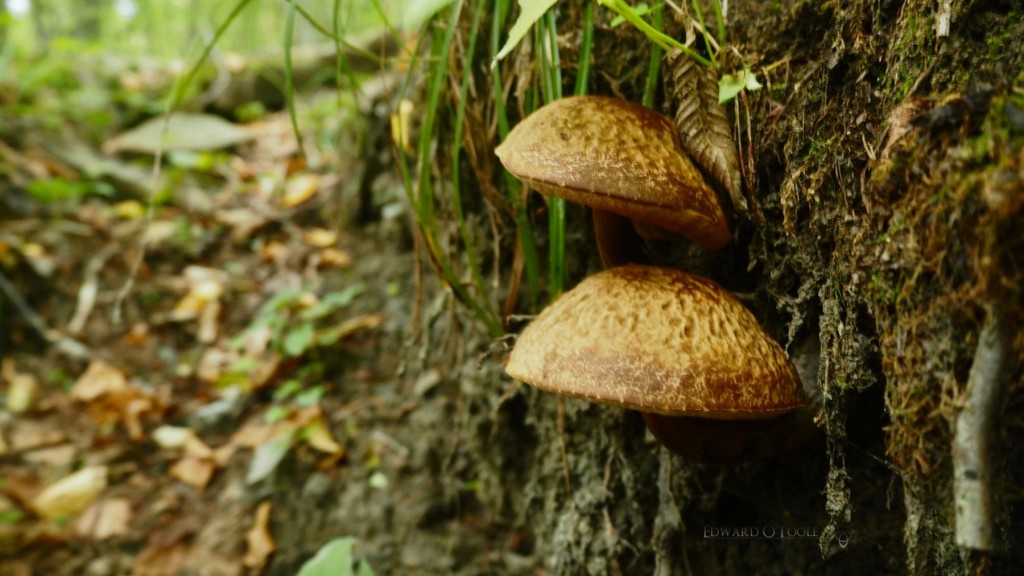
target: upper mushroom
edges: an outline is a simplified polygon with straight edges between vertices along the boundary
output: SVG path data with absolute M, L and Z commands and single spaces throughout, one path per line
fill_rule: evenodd
M 728 292 L 710 280 L 678 270 L 647 266 L 622 266 L 592 275 L 544 310 L 520 335 L 505 369 L 510 376 L 543 389 L 599 402 L 658 414 L 728 420 L 772 418 L 796 409 L 806 403 L 797 373 L 780 346 L 763 329 L 751 313 Z
M 593 96 L 577 96 L 558 100 L 539 109 L 515 127 L 495 152 L 510 172 L 543 194 L 553 195 L 600 210 L 608 211 L 673 231 L 696 242 L 709 251 L 717 250 L 729 242 L 731 237 L 720 201 L 683 149 L 675 126 L 668 118 L 650 109 L 618 99 Z

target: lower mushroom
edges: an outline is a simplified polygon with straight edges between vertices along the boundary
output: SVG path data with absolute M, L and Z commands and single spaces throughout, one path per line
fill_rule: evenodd
M 763 329 L 751 313 L 727 291 L 710 280 L 675 269 L 632 265 L 606 270 L 587 278 L 543 311 L 521 334 L 505 368 L 508 375 L 541 389 L 641 411 L 652 434 L 670 450 L 692 460 L 722 464 L 768 456 L 794 443 L 813 426 L 799 410 L 806 400 L 795 369 L 780 346 Z

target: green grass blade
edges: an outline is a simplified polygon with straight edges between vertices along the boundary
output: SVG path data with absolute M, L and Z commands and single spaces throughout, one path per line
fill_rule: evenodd
M 432 72 L 429 80 L 428 103 L 417 148 L 417 157 L 419 161 L 419 171 L 417 175 L 418 198 L 414 192 L 411 175 L 406 165 L 402 167 L 403 177 L 422 235 L 429 256 L 445 282 L 454 292 L 459 300 L 469 307 L 474 314 L 481 320 L 494 337 L 503 334 L 502 326 L 494 312 L 483 307 L 466 289 L 440 248 L 434 204 L 431 169 L 431 146 L 440 105 L 440 98 L 447 74 L 447 56 L 451 50 L 464 2 L 460 1 L 452 6 L 446 28 L 443 32 L 435 27 L 431 57 Z
M 643 104 L 650 108 L 654 107 L 656 92 L 661 69 L 662 49 L 657 45 L 651 46 L 651 53 L 644 91 L 643 98 Z M 652 26 L 660 32 L 663 31 L 663 24 L 662 7 L 660 4 L 651 11 Z
M 540 290 L 540 272 L 539 259 L 532 226 L 523 201 L 518 191 L 521 185 L 509 172 L 502 170 L 505 183 L 505 189 L 509 191 L 509 200 L 513 207 L 519 248 L 523 255 L 527 292 L 529 299 L 529 311 L 537 310 Z M 500 66 L 494 66 L 492 70 L 492 86 L 499 139 L 503 141 L 510 130 L 505 99 L 505 95 Z M 495 0 L 491 34 L 490 51 L 492 57 L 497 54 L 501 46 L 501 32 L 510 8 L 510 0 Z
M 594 3 L 587 3 L 584 9 L 584 19 L 582 27 L 582 37 L 579 55 L 578 69 L 574 93 L 577 95 L 583 95 L 588 93 L 588 87 L 591 64 L 591 57 L 593 41 L 593 28 Z
M 472 77 L 473 54 L 475 53 L 479 27 L 483 10 L 478 6 L 474 11 L 469 31 L 469 37 L 462 60 L 462 75 L 453 136 L 451 177 L 453 190 L 453 201 L 457 222 L 478 298 L 484 299 L 487 292 L 476 255 L 476 249 L 470 233 L 463 209 L 461 182 L 461 168 L 460 163 L 463 144 L 463 133 L 469 85 Z M 495 309 L 492 305 L 487 305 L 488 309 Z
M 284 62 L 285 84 L 285 100 L 293 130 L 297 142 L 299 154 L 302 158 L 306 158 L 302 137 L 298 123 L 297 112 L 295 102 L 292 51 L 294 39 L 294 27 L 297 8 L 297 0 L 289 0 L 284 40 Z
M 726 45 L 726 35 L 725 22 L 722 10 L 722 0 L 711 0 L 714 7 L 717 25 L 719 53 L 719 58 L 718 62 L 720 67 L 724 64 L 726 53 L 725 49 Z
M 540 57 L 540 63 L 542 83 L 542 95 L 545 103 L 562 98 L 562 81 L 557 32 L 557 20 L 554 10 L 549 10 L 539 22 L 536 29 L 537 53 Z M 565 221 L 566 213 L 565 200 L 551 195 L 548 200 L 549 238 L 549 297 L 553 300 L 561 294 L 565 285 Z
M 205 46 L 203 51 L 196 63 L 191 67 L 187 75 L 177 82 L 169 105 L 170 110 L 176 109 L 180 104 L 186 89 L 195 79 L 203 64 L 209 57 L 214 47 L 224 35 L 232 24 L 252 0 L 239 0 L 227 17 L 219 26 L 210 42 Z
M 336 56 L 335 61 L 335 85 L 337 89 L 337 104 L 340 110 L 342 106 L 342 79 L 347 78 L 354 90 L 361 91 L 360 84 L 344 53 L 342 40 L 345 31 L 341 21 L 341 0 L 334 0 L 332 11 L 332 23 L 333 35 L 332 39 L 334 43 Z M 351 16 L 351 3 L 349 7 L 348 15 Z M 348 23 L 348 18 L 346 18 L 346 26 Z
M 624 18 L 643 33 L 653 42 L 665 50 L 677 49 L 704 66 L 709 67 L 717 67 L 716 63 L 708 59 L 669 36 L 657 30 L 650 25 L 627 3 L 622 0 L 596 0 L 598 4 L 605 6 Z

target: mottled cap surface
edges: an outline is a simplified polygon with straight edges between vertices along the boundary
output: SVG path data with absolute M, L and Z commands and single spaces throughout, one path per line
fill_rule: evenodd
M 618 99 L 593 96 L 578 96 L 560 99 L 539 109 L 516 126 L 495 152 L 507 170 L 541 193 L 565 198 L 573 202 L 616 213 L 663 227 L 693 240 L 708 250 L 718 250 L 730 241 L 730 233 L 719 199 L 683 150 L 676 128 L 668 118 L 650 109 Z
M 546 308 L 519 336 L 505 369 L 510 376 L 542 389 L 612 405 L 668 415 L 684 415 L 718 419 L 753 419 L 773 417 L 800 407 L 805 401 L 796 371 L 780 346 L 765 332 L 753 315 L 728 292 L 708 279 L 673 269 L 633 265 L 609 269 L 591 276 Z

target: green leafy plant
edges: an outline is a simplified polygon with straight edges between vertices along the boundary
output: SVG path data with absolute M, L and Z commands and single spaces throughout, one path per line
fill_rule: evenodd
M 373 576 L 374 572 L 366 561 L 362 560 L 355 562 L 353 553 L 357 540 L 351 537 L 335 538 L 325 544 L 317 553 L 300 568 L 296 576 Z
M 338 312 L 348 307 L 365 290 L 365 286 L 360 283 L 329 294 L 311 304 L 307 302 L 310 292 L 301 288 L 282 291 L 263 304 L 258 311 L 256 317 L 250 324 L 232 343 L 237 350 L 244 346 L 247 338 L 258 330 L 270 330 L 270 348 L 289 357 L 299 357 L 316 347 L 334 345 L 345 328 L 344 324 L 329 325 L 327 321 Z
M 617 14 L 612 25 L 628 22 L 643 33 L 661 50 L 679 50 L 703 66 L 720 69 L 725 55 L 726 37 L 724 19 L 719 0 L 712 0 L 717 26 L 717 43 L 713 42 L 698 2 L 693 0 L 691 4 L 699 24 L 699 31 L 705 38 L 706 44 L 714 53 L 712 58 L 707 58 L 664 33 L 659 23 L 649 22 L 643 17 L 650 16 L 653 21 L 661 6 L 650 8 L 645 2 L 634 7 L 624 0 L 594 0 L 599 4 Z M 520 16 L 510 32 L 505 44 L 492 61 L 492 68 L 520 42 L 531 26 L 538 24 L 556 0 L 522 0 Z M 732 99 L 742 90 L 755 90 L 761 87 L 754 74 L 747 66 L 740 73 L 722 75 L 720 83 L 719 100 L 721 104 Z

